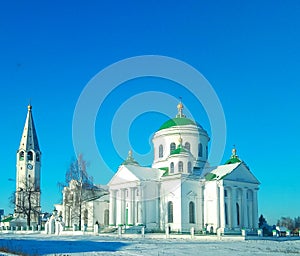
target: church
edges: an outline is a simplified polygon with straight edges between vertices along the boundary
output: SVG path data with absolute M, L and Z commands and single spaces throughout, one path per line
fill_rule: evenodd
M 54 205 L 65 225 L 70 227 L 80 224 L 83 228 L 93 227 L 96 222 L 101 227 L 113 228 L 121 226 L 127 229 L 144 226 L 149 231 L 163 231 L 167 229 L 176 232 L 189 232 L 193 227 L 196 232 L 204 230 L 213 233 L 219 232 L 224 233 L 243 229 L 254 230 L 258 228 L 258 203 L 257 194 L 260 184 L 247 165 L 237 155 L 236 148 L 233 149 L 230 159 L 223 165 L 212 167 L 207 163 L 210 137 L 204 128 L 193 120 L 186 117 L 183 112 L 184 105 L 180 102 L 177 107 L 177 115 L 161 125 L 152 138 L 154 153 L 152 167 L 141 167 L 130 151 L 127 158 L 119 167 L 115 174 L 107 185 L 96 185 L 78 190 L 80 186 L 77 181 L 72 180 L 68 187 L 64 187 L 62 204 Z M 32 106 L 29 104 L 26 120 L 17 155 L 17 171 L 14 221 L 27 220 L 27 225 L 38 223 L 40 211 L 40 180 L 41 154 L 32 114 Z M 80 197 L 82 204 L 77 203 Z
M 153 162 L 151 167 L 140 166 L 130 151 L 127 158 L 119 167 L 117 171 L 108 184 L 99 188 L 100 193 L 83 204 L 81 208 L 83 214 L 81 223 L 90 228 L 96 223 L 109 229 L 121 226 L 126 229 L 137 229 L 142 226 L 146 226 L 146 231 L 164 231 L 168 229 L 174 232 L 189 232 L 193 227 L 196 232 L 209 232 L 214 233 L 219 232 L 223 233 L 237 231 L 241 231 L 241 229 L 254 230 L 258 228 L 258 203 L 257 194 L 260 184 L 249 168 L 237 155 L 236 148 L 233 149 L 230 159 L 223 165 L 213 167 L 207 164 L 210 139 L 208 133 L 199 124 L 185 116 L 183 112 L 184 105 L 180 102 L 177 107 L 177 113 L 176 117 L 167 121 L 159 127 L 152 139 L 154 150 Z M 71 184 L 62 191 L 64 199 L 62 205 L 55 205 L 67 226 L 78 225 L 78 218 L 71 217 L 78 211 L 76 184 Z M 84 192 L 89 194 L 89 190 Z
M 208 154 L 208 144 L 210 139 L 206 131 L 199 124 L 183 115 L 183 105 L 180 101 L 177 107 L 178 111 L 176 117 L 165 122 L 155 133 L 152 140 L 154 149 L 154 159 L 151 168 L 141 166 L 134 159 L 130 150 L 127 159 L 119 168 L 108 184 L 109 192 L 109 226 L 146 226 L 146 230 L 162 231 L 167 228 L 172 231 L 181 232 L 188 232 L 192 227 L 197 231 L 219 232 L 224 233 L 243 229 L 253 230 L 258 228 L 258 205 L 257 192 L 259 188 L 259 182 L 244 162 L 239 159 L 235 147 L 230 158 L 224 165 L 211 167 L 207 164 Z

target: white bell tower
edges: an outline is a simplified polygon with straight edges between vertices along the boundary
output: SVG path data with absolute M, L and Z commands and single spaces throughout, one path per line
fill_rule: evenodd
M 33 106 L 29 105 L 25 124 L 19 148 L 17 151 L 16 168 L 16 182 L 15 215 L 26 219 L 28 225 L 37 224 L 38 222 L 40 210 L 40 180 L 41 158 L 41 154 L 40 150 L 37 136 L 32 115 L 32 107 Z

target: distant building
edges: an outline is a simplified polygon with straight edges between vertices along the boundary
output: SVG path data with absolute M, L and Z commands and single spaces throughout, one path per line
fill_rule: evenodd
M 29 214 L 31 223 L 31 225 L 39 223 L 39 214 L 41 210 L 40 203 L 40 182 L 41 160 L 41 153 L 32 114 L 32 107 L 33 106 L 29 105 L 26 119 L 20 143 L 19 149 L 17 150 L 16 161 L 16 186 L 15 201 L 14 218 L 22 218 L 27 221 Z

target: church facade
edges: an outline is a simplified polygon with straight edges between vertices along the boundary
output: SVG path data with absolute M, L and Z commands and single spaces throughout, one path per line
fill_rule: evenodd
M 151 168 L 140 166 L 134 159 L 130 150 L 127 160 L 121 166 L 108 184 L 110 197 L 109 202 L 109 226 L 123 226 L 127 227 L 143 225 L 149 230 L 163 230 L 167 228 L 172 231 L 187 232 L 193 227 L 196 231 L 205 230 L 213 232 L 225 232 L 235 230 L 248 229 L 253 230 L 258 228 L 258 203 L 257 194 L 260 184 L 248 167 L 236 154 L 236 149 L 233 149 L 231 158 L 223 165 L 211 167 L 207 164 L 208 154 L 208 143 L 210 139 L 206 131 L 198 124 L 183 114 L 183 104 L 179 103 L 176 117 L 165 122 L 154 135 L 152 142 L 154 147 L 154 160 Z
M 202 231 L 226 233 L 243 229 L 254 230 L 258 228 L 258 200 L 257 195 L 260 184 L 245 163 L 239 159 L 235 147 L 230 158 L 224 165 L 212 167 L 207 163 L 209 150 L 208 145 L 210 139 L 206 131 L 199 124 L 183 115 L 183 105 L 180 101 L 177 107 L 178 111 L 176 117 L 165 122 L 155 133 L 152 140 L 154 149 L 154 156 L 152 166 L 148 167 L 140 166 L 130 151 L 127 158 L 119 167 L 117 171 L 100 195 L 92 200 L 88 200 L 82 207 L 82 222 L 91 227 L 96 223 L 105 227 L 116 227 L 121 226 L 127 229 L 140 226 L 145 226 L 146 230 L 159 231 L 169 230 L 179 232 L 188 232 L 192 227 L 196 231 Z M 78 222 L 77 218 L 73 218 L 74 213 L 78 212 L 76 200 L 76 190 L 73 184 L 63 189 L 63 203 L 55 206 L 61 213 L 66 225 L 70 226 Z

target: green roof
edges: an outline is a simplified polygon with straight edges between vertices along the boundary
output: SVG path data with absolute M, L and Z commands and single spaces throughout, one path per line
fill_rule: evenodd
M 176 126 L 190 125 L 194 125 L 199 126 L 196 122 L 188 118 L 184 117 L 178 117 L 171 119 L 165 122 L 159 129 L 160 130 L 161 130 L 169 128 Z
M 183 145 L 178 145 L 177 149 L 173 150 L 171 153 L 171 155 L 179 154 L 184 153 L 188 153 L 189 151 L 183 147 L 181 146 Z
M 205 180 L 207 181 L 211 181 L 217 178 L 216 174 L 212 173 L 207 173 L 205 176 Z
M 234 157 L 230 158 L 227 162 L 226 160 L 225 164 L 232 164 L 241 162 L 241 160 L 240 159 L 236 157 Z
M 167 176 L 169 173 L 169 168 L 167 167 L 162 167 L 158 169 L 165 171 L 163 175 L 161 176 Z
M 10 216 L 6 218 L 2 220 L 0 221 L 2 222 L 9 222 L 14 219 L 13 216 Z

